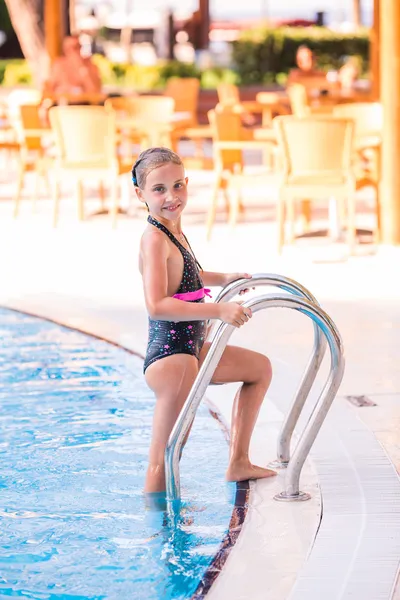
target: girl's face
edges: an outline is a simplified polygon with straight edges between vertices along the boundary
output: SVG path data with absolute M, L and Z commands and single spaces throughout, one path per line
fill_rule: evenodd
M 183 166 L 172 163 L 167 163 L 152 170 L 147 176 L 144 189 L 136 188 L 136 192 L 140 201 L 147 203 L 151 214 L 159 218 L 171 221 L 176 221 L 180 216 L 187 203 L 187 187 L 188 179 L 185 175 Z

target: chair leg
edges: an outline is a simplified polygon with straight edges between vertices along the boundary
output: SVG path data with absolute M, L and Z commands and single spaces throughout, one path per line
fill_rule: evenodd
M 228 187 L 229 187 L 229 183 L 227 179 L 222 176 L 221 177 L 221 183 L 220 188 L 222 191 L 225 204 L 225 208 L 228 214 L 229 214 L 230 208 L 230 201 Z
M 104 182 L 102 181 L 100 181 L 98 187 L 98 192 L 100 200 L 101 206 L 101 210 L 104 211 L 105 207 L 105 193 Z
M 281 191 L 278 196 L 277 209 L 277 214 L 278 236 L 278 254 L 281 254 L 285 241 L 285 213 L 286 215 L 285 198 Z
M 37 205 L 37 201 L 39 198 L 40 184 L 40 180 L 41 174 L 37 171 L 35 169 L 35 182 L 34 191 L 32 199 L 32 212 L 35 213 Z
M 45 170 L 42 174 L 45 184 L 47 193 L 50 198 L 52 195 L 51 185 L 47 171 Z
M 203 140 L 201 139 L 197 139 L 199 140 L 195 140 L 195 156 L 199 158 L 203 158 L 204 157 Z
M 231 195 L 231 199 L 229 219 L 229 225 L 233 228 L 236 224 L 238 220 L 238 216 L 241 211 L 241 207 L 240 180 L 238 176 L 232 176 L 231 180 L 231 184 L 233 188 L 233 192 Z
M 23 186 L 25 171 L 25 164 L 21 161 L 19 165 L 17 180 L 17 188 L 15 197 L 14 202 L 14 208 L 13 217 L 15 218 L 18 216 L 19 212 L 20 202 L 21 198 L 21 194 Z
M 118 206 L 118 182 L 117 178 L 114 178 L 111 184 L 111 211 L 110 211 L 112 222 L 112 229 L 116 228 L 117 224 Z
M 350 254 L 354 254 L 356 243 L 356 235 L 355 212 L 355 192 L 353 191 L 349 194 L 348 203 L 348 242 Z
M 377 245 L 381 240 L 381 217 L 380 194 L 380 186 L 379 181 L 374 185 L 376 197 L 376 227 L 374 235 L 374 240 Z
M 206 230 L 206 234 L 207 240 L 210 240 L 212 228 L 214 224 L 217 210 L 218 198 L 219 189 L 223 186 L 223 176 L 222 172 L 218 172 L 216 177 L 207 218 Z
M 59 212 L 60 189 L 60 183 L 58 179 L 57 178 L 54 182 L 52 193 L 53 199 L 53 227 L 56 227 L 58 222 Z
M 301 214 L 302 226 L 302 230 L 306 233 L 310 231 L 311 213 L 311 201 L 308 199 L 305 199 L 301 200 Z
M 289 242 L 291 245 L 294 241 L 295 237 L 295 202 L 294 198 L 290 196 L 287 201 L 287 220 L 289 223 Z
M 81 180 L 77 180 L 76 185 L 77 203 L 78 213 L 78 217 L 79 221 L 83 221 L 84 220 L 84 216 L 83 195 L 83 185 Z

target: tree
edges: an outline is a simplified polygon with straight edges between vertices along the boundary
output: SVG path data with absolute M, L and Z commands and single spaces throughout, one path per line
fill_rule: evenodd
M 71 17 L 74 16 L 75 6 L 75 0 L 5 0 L 11 22 L 20 44 L 23 53 L 30 65 L 36 86 L 41 87 L 48 76 L 50 63 L 61 51 L 61 40 L 63 36 L 69 34 Z
M 361 26 L 361 0 L 353 0 L 353 20 L 354 24 L 357 28 Z
M 49 57 L 46 49 L 44 32 L 41 26 L 42 14 L 41 0 L 5 0 L 12 25 L 17 36 L 22 50 L 25 57 L 29 62 L 34 80 L 36 85 L 40 86 L 47 77 L 49 66 Z

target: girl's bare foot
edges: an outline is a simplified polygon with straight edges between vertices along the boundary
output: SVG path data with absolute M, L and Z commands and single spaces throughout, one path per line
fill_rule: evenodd
M 241 461 L 235 461 L 231 462 L 227 469 L 226 476 L 226 481 L 236 482 L 243 481 L 251 479 L 259 479 L 271 477 L 277 475 L 275 471 L 257 466 L 252 464 L 249 460 L 245 460 Z

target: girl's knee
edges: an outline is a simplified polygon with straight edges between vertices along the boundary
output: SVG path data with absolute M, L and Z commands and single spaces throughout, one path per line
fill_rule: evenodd
M 272 376 L 272 367 L 271 362 L 268 357 L 262 354 L 258 353 L 257 354 L 256 368 L 257 372 L 257 379 L 267 384 L 269 384 L 271 380 Z

